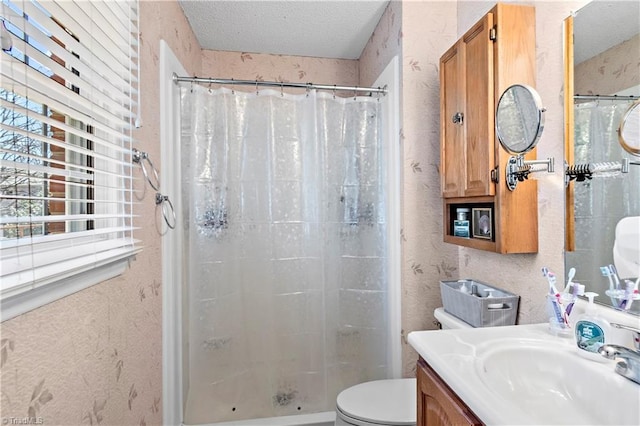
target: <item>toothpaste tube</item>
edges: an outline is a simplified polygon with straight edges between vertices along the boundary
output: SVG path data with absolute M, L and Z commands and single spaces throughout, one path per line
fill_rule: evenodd
M 555 274 L 549 270 L 545 266 L 542 269 L 543 274 L 547 279 L 549 287 L 549 294 L 548 299 L 551 306 L 551 310 L 553 314 L 554 321 L 559 328 L 566 328 L 567 324 L 563 317 L 563 311 L 561 303 L 560 294 L 555 286 L 556 280 Z

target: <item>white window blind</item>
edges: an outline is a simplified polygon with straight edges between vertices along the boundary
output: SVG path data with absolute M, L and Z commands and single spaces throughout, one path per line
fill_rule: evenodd
M 124 264 L 140 249 L 133 235 L 132 158 L 133 131 L 138 105 L 138 1 L 2 0 L 3 49 L 0 71 L 0 213 L 1 297 L 3 301 L 55 284 L 116 264 Z M 8 38 L 13 46 L 5 51 Z M 95 275 L 105 278 L 104 273 Z

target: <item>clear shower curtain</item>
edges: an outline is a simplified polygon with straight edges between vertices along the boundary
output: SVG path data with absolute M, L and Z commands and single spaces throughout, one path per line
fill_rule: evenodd
M 189 424 L 288 415 L 334 410 L 337 392 L 356 383 L 387 377 L 387 248 L 385 150 L 381 137 L 381 105 L 376 98 L 338 98 L 313 91 L 299 96 L 267 91 L 248 93 L 194 86 L 182 90 L 183 202 L 188 245 L 185 249 L 187 272 L 188 394 L 184 420 Z
M 592 281 L 603 279 L 598 267 L 614 263 L 612 251 L 615 237 L 615 226 L 622 217 L 637 215 L 640 210 L 640 200 L 637 196 L 640 192 L 640 167 L 630 166 L 629 173 L 611 178 L 595 178 L 591 180 L 574 184 L 575 208 L 576 243 L 577 251 L 567 253 L 567 264 L 582 272 L 581 282 L 589 287 Z M 599 101 L 579 104 L 574 107 L 575 124 L 574 129 L 574 160 L 577 164 L 619 161 L 630 156 L 619 144 L 617 130 L 630 102 L 610 101 Z M 600 243 L 596 246 L 592 245 L 594 240 Z

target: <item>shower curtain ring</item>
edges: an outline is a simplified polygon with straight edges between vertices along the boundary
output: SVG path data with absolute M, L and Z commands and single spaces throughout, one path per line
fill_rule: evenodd
M 354 91 L 354 102 L 357 98 L 357 86 L 355 86 Z
M 281 87 L 280 85 L 281 91 L 281 97 L 284 97 L 283 88 L 283 83 L 281 80 Z
M 256 91 L 256 95 L 259 95 L 258 84 L 258 80 L 256 79 L 255 83 Z
M 333 94 L 333 98 L 335 101 L 336 97 L 336 87 L 337 89 L 336 85 L 334 85 Z

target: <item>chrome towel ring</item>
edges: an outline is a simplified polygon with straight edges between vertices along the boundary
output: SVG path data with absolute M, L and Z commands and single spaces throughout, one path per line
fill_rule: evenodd
M 168 196 L 163 195 L 158 192 L 155 197 L 156 206 L 161 205 L 163 217 L 167 225 L 170 229 L 174 229 L 176 224 L 176 216 L 175 212 L 174 207 Z
M 134 148 L 132 150 L 132 161 L 137 164 L 141 165 L 142 172 L 146 180 L 153 189 L 157 191 L 159 190 L 160 186 L 159 174 L 157 170 L 154 166 L 146 152 L 142 152 Z M 144 163 L 146 162 L 151 169 L 153 177 L 153 180 L 150 176 Z

